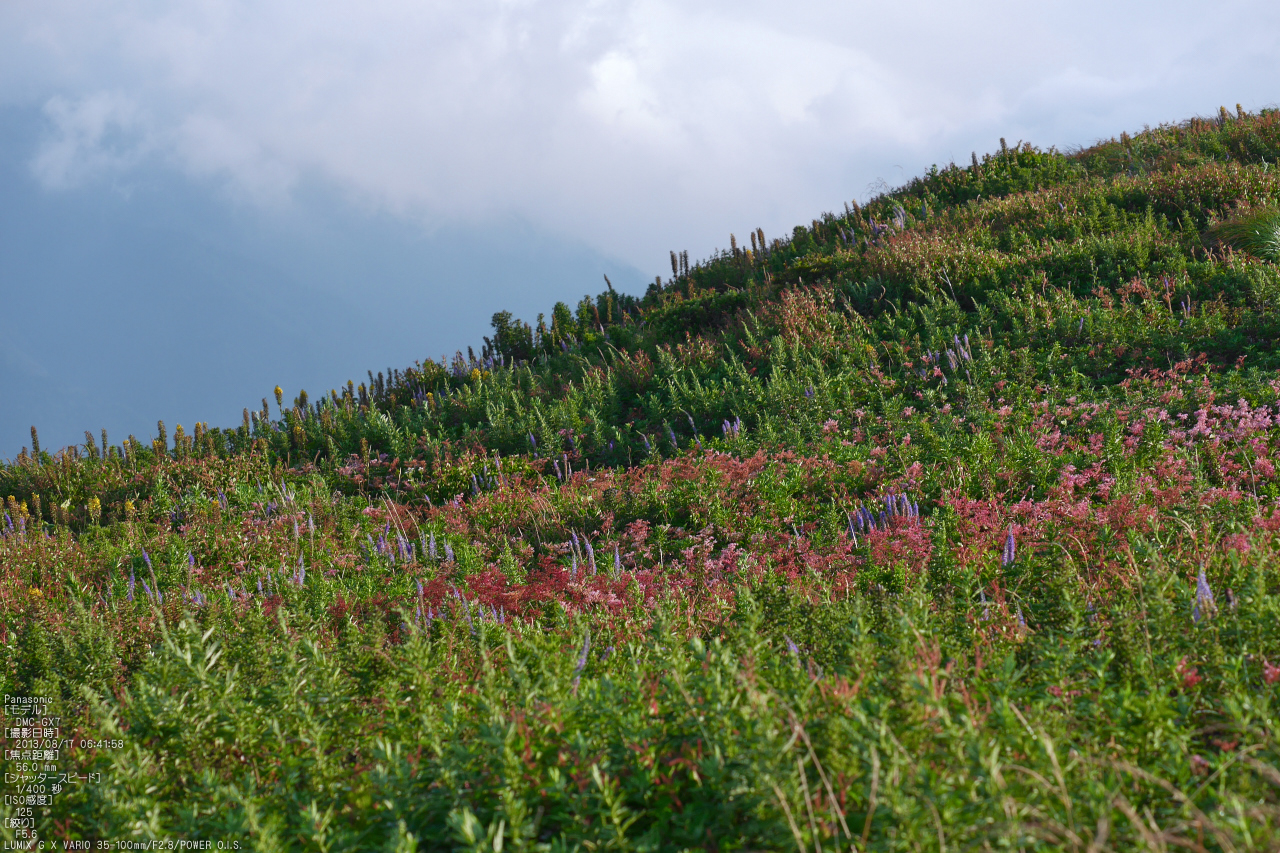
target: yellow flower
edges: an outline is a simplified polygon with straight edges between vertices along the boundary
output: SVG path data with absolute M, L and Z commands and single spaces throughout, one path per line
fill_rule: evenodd
M 34 597 L 42 597 L 43 595 L 42 591 L 37 587 L 31 587 L 29 591 L 30 595 Z
M 473 368 L 470 374 L 470 378 L 472 382 L 478 382 L 481 377 L 481 371 L 477 368 Z

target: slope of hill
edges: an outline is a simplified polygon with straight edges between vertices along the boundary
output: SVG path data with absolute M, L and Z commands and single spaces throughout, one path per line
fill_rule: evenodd
M 34 446 L 0 471 L 7 508 L 0 548 L 5 694 L 47 697 L 74 742 L 56 765 L 99 780 L 67 786 L 29 816 L 41 839 L 212 839 L 265 849 L 934 849 L 1273 849 L 1280 840 L 1280 629 L 1280 350 L 1280 111 L 1164 126 L 1067 153 L 1019 144 L 926 174 L 900 189 L 774 238 L 758 231 L 699 264 L 672 253 L 672 276 L 638 299 L 608 289 L 526 323 L 500 311 L 481 351 L 389 371 L 312 398 L 263 400 L 236 428 L 176 427 L 151 444 L 94 437 L 54 455 Z M 6 751 L 7 773 L 40 761 Z

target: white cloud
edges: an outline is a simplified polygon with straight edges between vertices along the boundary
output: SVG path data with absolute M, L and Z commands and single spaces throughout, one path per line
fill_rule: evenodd
M 111 92 L 99 92 L 74 99 L 56 95 L 46 102 L 44 111 L 52 130 L 30 163 L 33 172 L 40 181 L 51 188 L 68 188 L 102 173 L 124 171 L 137 165 L 152 149 L 142 111 L 129 96 Z
M 0 17 L 0 99 L 45 102 L 51 131 L 31 166 L 48 187 L 63 187 L 157 162 L 220 181 L 245 198 L 279 204 L 304 176 L 318 176 L 364 203 L 436 223 L 516 214 L 548 230 L 572 233 L 607 251 L 651 267 L 667 246 L 687 246 L 699 254 L 756 224 L 776 231 L 859 194 L 878 177 L 898 183 L 929 163 L 991 148 L 1000 135 L 1062 146 L 1243 101 L 1253 108 L 1275 98 L 1278 11 L 1262 2 L 1222 3 L 1207 19 L 1192 3 L 1047 3 L 1034 8 L 1004 0 L 970 3 L 709 2 L 697 5 L 656 0 L 472 0 L 468 2 L 203 0 L 173 5 L 131 0 L 6 4 Z

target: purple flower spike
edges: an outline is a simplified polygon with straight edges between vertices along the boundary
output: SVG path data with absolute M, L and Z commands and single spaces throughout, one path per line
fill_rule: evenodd
M 574 674 L 573 687 L 575 694 L 579 686 L 581 674 L 586 665 L 590 648 L 590 632 L 585 633 L 584 644 L 575 667 Z
M 1003 567 L 1008 567 L 1014 563 L 1016 556 L 1016 544 L 1014 535 L 1011 529 L 1007 537 L 1001 561 Z
M 145 548 L 142 548 L 142 555 L 145 563 L 149 570 L 153 570 L 151 560 Z
M 1216 611 L 1216 604 L 1213 593 L 1207 581 L 1202 565 L 1197 577 L 1196 590 L 1196 603 L 1193 609 L 1193 622 L 1198 623 L 1202 619 L 1213 615 Z

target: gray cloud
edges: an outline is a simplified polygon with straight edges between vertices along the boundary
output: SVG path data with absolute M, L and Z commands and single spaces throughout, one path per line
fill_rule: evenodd
M 1276 100 L 1280 11 L 1262 2 L 1193 3 L 942 3 L 714 2 L 694 4 L 640 0 L 471 0 L 465 3 L 208 0 L 182 4 L 78 1 L 7 5 L 0 13 L 0 99 L 43 103 L 50 127 L 29 166 L 48 188 L 66 187 L 158 162 L 219 183 L 239 197 L 267 206 L 284 204 L 309 175 L 339 187 L 357 204 L 418 219 L 428 227 L 514 215 L 652 268 L 671 245 L 702 253 L 757 224 L 775 232 L 866 192 L 879 179 L 895 184 L 930 164 L 993 148 L 999 135 L 1065 146 L 1242 101 L 1252 109 Z

